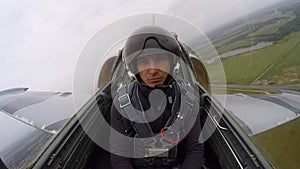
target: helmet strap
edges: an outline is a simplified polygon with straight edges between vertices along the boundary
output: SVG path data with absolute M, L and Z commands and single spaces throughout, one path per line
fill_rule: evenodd
M 126 68 L 128 76 L 129 76 L 131 80 L 137 80 L 136 76 L 127 68 Z
M 180 64 L 178 61 L 174 67 L 173 72 L 174 75 L 178 75 L 179 73 L 180 68 Z

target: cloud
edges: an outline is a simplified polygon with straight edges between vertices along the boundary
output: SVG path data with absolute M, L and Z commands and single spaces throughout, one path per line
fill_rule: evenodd
M 82 50 L 87 42 L 95 33 L 108 24 L 118 19 L 134 14 L 152 12 L 159 12 L 172 14 L 181 17 L 185 18 L 198 26 L 203 30 L 207 31 L 222 24 L 231 19 L 241 16 L 245 13 L 273 2 L 273 0 L 260 1 L 258 0 L 236 0 L 228 1 L 222 0 L 218 1 L 204 0 L 170 0 L 160 1 L 138 0 L 124 1 L 126 0 L 93 0 L 89 1 L 79 0 L 68 0 L 64 1 L 54 0 L 37 1 L 35 0 L 19 1 L 15 0 L 4 0 L 0 2 L 0 41 L 1 55 L 0 78 L 1 76 L 0 90 L 13 87 L 26 86 L 33 90 L 71 90 L 72 86 L 73 74 L 76 66 L 76 62 Z

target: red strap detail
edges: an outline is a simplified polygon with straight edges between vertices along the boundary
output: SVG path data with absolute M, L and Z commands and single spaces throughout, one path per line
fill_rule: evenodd
M 165 140 L 174 144 L 177 144 L 179 142 L 179 138 L 178 136 L 176 140 L 174 140 L 170 139 L 166 137 L 163 135 L 163 131 L 165 130 L 165 127 L 163 127 L 160 132 L 161 137 Z

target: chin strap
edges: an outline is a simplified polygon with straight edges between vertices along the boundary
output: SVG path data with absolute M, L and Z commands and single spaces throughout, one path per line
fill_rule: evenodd
M 175 81 L 170 84 L 168 84 L 156 85 L 155 88 L 163 89 L 166 88 L 174 88 L 175 84 L 176 84 Z

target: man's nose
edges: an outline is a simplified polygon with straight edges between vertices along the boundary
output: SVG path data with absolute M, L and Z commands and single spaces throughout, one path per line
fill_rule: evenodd
M 158 71 L 158 67 L 157 63 L 154 59 L 150 59 L 148 63 L 148 69 L 149 73 L 156 73 Z
M 149 59 L 148 63 L 148 67 L 151 68 L 157 68 L 157 64 L 155 60 L 151 58 L 152 59 Z

